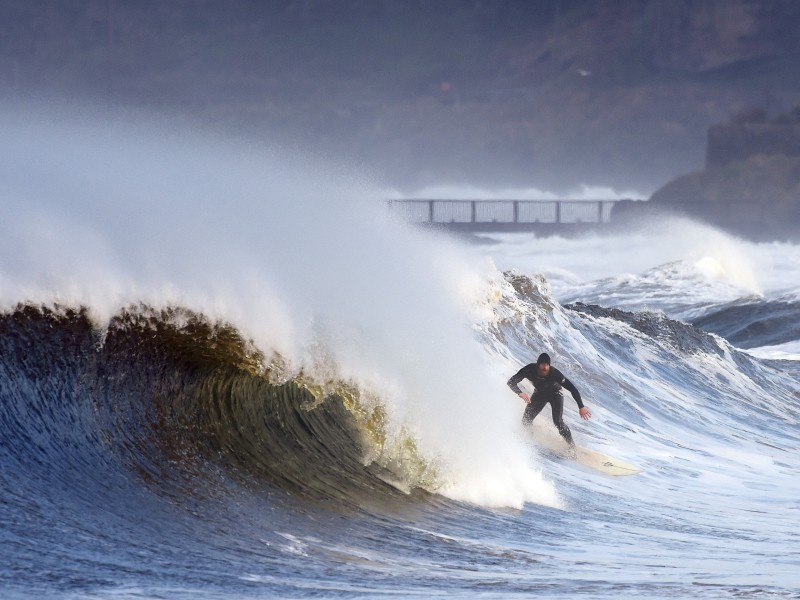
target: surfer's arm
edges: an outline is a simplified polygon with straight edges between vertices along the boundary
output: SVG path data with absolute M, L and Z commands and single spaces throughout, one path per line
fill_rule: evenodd
M 565 377 L 564 378 L 561 385 L 570 392 L 578 405 L 580 417 L 587 421 L 591 417 L 591 413 L 588 408 L 583 405 L 580 393 L 574 384 Z
M 508 380 L 507 384 L 511 390 L 515 392 L 520 397 L 523 393 L 518 384 L 524 379 L 526 378 L 525 371 L 527 367 L 524 367 Z
M 561 383 L 562 387 L 566 389 L 570 392 L 572 396 L 575 400 L 580 410 L 584 407 L 582 400 L 581 395 L 577 388 L 571 381 L 565 377 Z

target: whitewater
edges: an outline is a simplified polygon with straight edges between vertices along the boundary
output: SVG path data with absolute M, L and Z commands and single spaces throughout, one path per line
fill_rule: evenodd
M 471 243 L 394 221 L 381 200 L 387 194 L 365 174 L 299 151 L 223 137 L 131 114 L 44 110 L 3 110 L 0 157 L 0 597 L 11 598 L 523 597 L 796 598 L 800 593 L 800 489 L 796 459 L 800 441 L 800 247 L 789 242 L 752 243 L 680 218 L 569 239 L 485 233 Z M 504 384 L 511 374 L 544 351 L 581 391 L 594 419 L 583 423 L 567 394 L 564 415 L 578 443 L 638 465 L 644 472 L 628 477 L 610 477 L 542 450 L 519 422 L 525 405 Z M 553 431 L 545 411 L 535 422 L 539 431 Z

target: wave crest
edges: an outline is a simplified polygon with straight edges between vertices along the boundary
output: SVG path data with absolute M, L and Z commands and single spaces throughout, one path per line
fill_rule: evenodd
M 306 372 L 287 378 L 288 368 L 280 356 L 267 357 L 233 327 L 182 308 L 155 309 L 140 305 L 123 310 L 103 329 L 92 323 L 88 310 L 22 305 L 0 317 L 4 395 L 18 400 L 10 403 L 2 420 L 3 436 L 15 450 L 18 464 L 59 462 L 72 479 L 91 479 L 96 472 L 123 469 L 134 474 L 161 494 L 181 498 L 221 494 L 229 485 L 277 489 L 317 501 L 363 505 L 381 498 L 403 497 L 414 488 L 435 485 L 436 471 L 420 457 L 410 436 L 389 440 L 380 399 L 367 397 L 355 384 L 333 379 L 319 384 Z M 46 440 L 38 446 L 29 442 L 35 434 Z M 61 448 L 58 458 L 49 454 L 54 448 Z

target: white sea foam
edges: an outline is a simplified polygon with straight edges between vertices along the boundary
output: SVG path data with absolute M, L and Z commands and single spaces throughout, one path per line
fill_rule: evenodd
M 626 307 L 632 310 L 663 310 L 675 316 L 687 317 L 683 310 L 695 311 L 741 298 L 776 294 L 797 287 L 788 279 L 799 270 L 800 251 L 793 245 L 758 244 L 737 238 L 709 226 L 698 224 L 682 218 L 669 218 L 641 229 L 613 235 L 593 234 L 575 238 L 540 238 L 527 234 L 486 234 L 498 243 L 475 247 L 472 251 L 479 256 L 490 254 L 500 269 L 518 269 L 524 273 L 545 275 L 559 300 L 592 302 L 606 306 Z

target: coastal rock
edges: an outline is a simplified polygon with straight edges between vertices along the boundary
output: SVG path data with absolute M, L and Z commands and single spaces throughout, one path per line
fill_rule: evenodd
M 667 184 L 653 194 L 649 203 L 655 209 L 666 209 L 723 226 L 728 229 L 752 237 L 797 239 L 800 235 L 800 156 L 776 155 L 757 155 L 745 160 L 731 162 L 723 166 L 682 176 Z
M 678 177 L 657 190 L 648 202 L 633 204 L 629 202 L 616 206 L 612 216 L 614 220 L 652 217 L 662 213 L 680 213 L 755 239 L 800 239 L 800 105 L 790 111 L 768 119 L 766 110 L 753 108 L 743 110 L 728 123 L 709 128 L 706 169 Z

